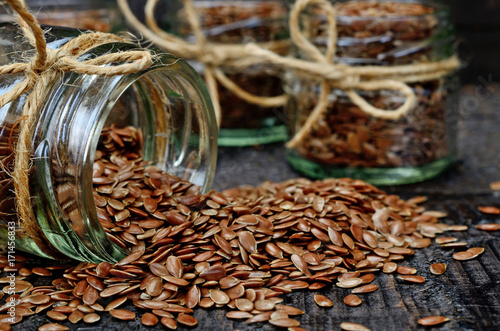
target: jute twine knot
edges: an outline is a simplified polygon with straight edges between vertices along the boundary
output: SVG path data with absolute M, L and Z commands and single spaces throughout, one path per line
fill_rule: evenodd
M 153 57 L 149 51 L 131 51 L 107 54 L 81 62 L 77 58 L 87 51 L 97 46 L 112 42 L 124 42 L 125 40 L 115 35 L 97 32 L 85 33 L 71 40 L 59 49 L 55 50 L 48 48 L 43 31 L 22 0 L 4 0 L 19 15 L 19 22 L 25 38 L 34 46 L 36 53 L 31 61 L 24 63 L 14 63 L 6 65 L 0 67 L 0 75 L 22 74 L 26 77 L 6 93 L 0 96 L 0 108 L 15 100 L 24 93 L 28 93 L 22 112 L 22 121 L 15 152 L 14 169 L 12 173 L 19 220 L 23 230 L 46 254 L 53 255 L 43 232 L 37 222 L 32 208 L 29 181 L 29 174 L 31 163 L 33 132 L 50 89 L 65 72 L 70 72 L 82 74 L 111 76 L 128 74 L 138 72 L 149 68 L 153 63 Z M 103 67 L 110 64 L 115 65 Z
M 132 12 L 126 0 L 118 0 L 118 3 L 125 18 L 134 29 L 157 46 L 179 57 L 197 60 L 205 65 L 204 73 L 206 86 L 211 96 L 218 124 L 220 125 L 222 116 L 217 85 L 219 84 L 246 102 L 263 107 L 276 107 L 283 106 L 287 99 L 286 95 L 270 97 L 257 96 L 247 92 L 232 81 L 220 68 L 222 66 L 236 68 L 240 70 L 263 62 L 258 58 L 248 55 L 243 44 L 230 44 L 214 43 L 207 41 L 202 31 L 199 17 L 193 5 L 193 0 L 182 0 L 187 21 L 196 39 L 196 43 L 191 43 L 164 31 L 158 25 L 154 17 L 154 12 L 159 0 L 148 0 L 145 5 L 145 21 L 146 25 L 139 21 Z M 271 51 L 274 55 L 281 50 L 288 48 L 290 44 L 289 40 L 266 42 L 258 44 L 260 48 Z

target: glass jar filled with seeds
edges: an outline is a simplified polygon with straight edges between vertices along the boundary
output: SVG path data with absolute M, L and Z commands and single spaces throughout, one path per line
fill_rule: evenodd
M 389 119 L 366 112 L 346 94 L 345 90 L 329 86 L 326 109 L 312 127 L 288 153 L 287 159 L 295 169 L 311 177 L 349 177 L 360 178 L 379 185 L 402 184 L 421 181 L 436 176 L 452 164 L 456 157 L 455 141 L 457 109 L 450 95 L 457 87 L 458 83 L 452 69 L 439 77 L 421 75 L 412 80 L 408 77 L 403 77 L 403 81 L 411 88 L 417 99 L 413 105 L 401 118 Z M 377 67 L 418 66 L 452 58 L 454 54 L 453 29 L 448 19 L 448 9 L 433 2 L 423 1 L 340 1 L 335 4 L 338 39 L 334 62 L 370 70 Z M 290 96 L 287 111 L 292 136 L 299 132 L 320 99 L 320 86 L 318 82 L 298 76 L 292 72 L 288 72 L 286 82 L 286 91 Z M 303 30 L 312 44 L 322 51 L 326 49 L 328 27 L 322 9 L 308 8 L 302 15 Z M 381 88 L 373 90 L 356 90 L 357 94 L 375 108 L 389 111 L 394 110 L 403 105 L 406 99 L 401 93 L 388 89 Z M 308 59 L 303 52 L 299 51 L 297 57 Z
M 234 1 L 223 0 L 209 1 L 194 0 L 193 4 L 195 11 L 199 18 L 202 33 L 208 42 L 214 44 L 217 52 L 217 44 L 232 45 L 241 48 L 247 43 L 258 43 L 284 56 L 289 51 L 287 13 L 287 8 L 284 0 L 256 0 Z M 243 99 L 219 83 L 217 89 L 222 114 L 221 119 L 218 144 L 222 146 L 241 146 L 279 142 L 287 139 L 287 131 L 284 119 L 282 106 L 266 106 L 249 102 Z M 256 64 L 251 65 L 243 64 L 222 63 L 218 68 L 235 84 L 244 92 L 260 97 L 274 97 L 283 95 L 281 71 L 268 65 Z M 192 43 L 197 42 L 186 16 L 186 11 L 181 1 L 168 1 L 166 5 L 167 16 L 165 20 L 169 24 L 164 26 L 165 30 L 181 36 Z M 194 61 L 191 62 L 203 77 L 206 66 L 202 63 Z
M 15 189 L 14 176 L 18 166 L 20 133 L 24 132 L 23 108 L 27 100 L 26 93 L 0 108 L 0 215 L 0 244 L 47 257 L 68 258 L 91 261 L 117 261 L 127 255 L 124 242 L 134 235 L 145 233 L 152 221 L 169 222 L 160 206 L 181 203 L 176 200 L 179 191 L 196 196 L 210 188 L 215 170 L 217 129 L 211 102 L 201 77 L 186 63 L 170 55 L 148 48 L 154 63 L 145 70 L 112 76 L 66 73 L 50 88 L 37 121 L 28 133 L 32 136 L 29 173 L 29 208 L 33 213 L 33 227 L 38 235 L 28 235 L 25 226 L 18 218 L 20 190 Z M 34 54 L 32 47 L 24 41 L 18 26 L 3 22 L 0 26 L 2 41 L 0 48 L 0 65 L 25 62 L 26 57 Z M 116 41 L 93 47 L 78 58 L 80 62 L 108 54 L 137 50 L 137 45 Z M 60 50 L 81 34 L 79 30 L 66 28 L 52 28 L 46 35 L 47 47 Z M 4 95 L 25 78 L 23 74 L 0 75 L 0 94 Z M 117 222 L 110 226 L 110 217 Z
M 110 0 L 88 0 L 84 1 L 76 0 L 25 0 L 25 2 L 33 12 L 39 23 L 48 25 L 70 27 L 82 29 L 107 32 L 119 30 L 122 22 L 118 7 L 116 1 Z M 15 19 L 10 12 L 7 6 L 0 6 L 0 22 L 14 22 Z

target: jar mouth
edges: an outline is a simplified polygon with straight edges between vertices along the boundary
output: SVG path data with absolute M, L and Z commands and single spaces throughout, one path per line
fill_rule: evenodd
M 44 117 L 40 119 L 39 139 L 44 148 L 37 150 L 37 159 L 44 164 L 35 167 L 44 172 L 38 176 L 40 181 L 33 192 L 40 197 L 36 210 L 38 222 L 49 240 L 58 251 L 73 259 L 95 262 L 107 261 L 116 262 L 128 255 L 125 249 L 111 240 L 106 233 L 99 219 L 97 207 L 94 201 L 93 166 L 100 135 L 104 127 L 112 123 L 130 125 L 141 131 L 144 138 L 143 157 L 154 166 L 200 186 L 203 192 L 208 191 L 213 181 L 217 152 L 217 130 L 213 109 L 207 92 L 198 74 L 187 64 L 170 55 L 151 50 L 155 62 L 151 67 L 139 73 L 111 77 L 70 73 L 65 75 L 62 84 L 55 86 L 45 107 L 49 109 Z M 79 60 L 87 60 L 96 55 L 136 49 L 136 45 L 113 43 L 96 47 L 84 55 Z
M 431 50 L 439 49 L 440 54 L 453 54 L 454 30 L 448 19 L 448 7 L 433 1 L 385 1 L 359 0 L 357 1 L 340 1 L 334 5 L 337 9 L 337 45 L 335 61 L 352 65 L 391 65 L 391 63 L 406 64 L 415 61 L 428 61 L 438 59 L 442 56 Z M 306 26 L 305 30 L 309 33 L 309 40 L 318 47 L 325 48 L 328 42 L 326 16 L 321 13 L 322 8 L 312 8 L 303 13 L 302 21 Z M 403 9 L 400 15 L 394 7 L 390 16 L 380 14 L 376 14 L 378 6 L 384 8 L 393 4 Z M 429 9 L 422 9 L 423 13 L 408 14 L 411 8 L 416 5 Z M 358 4 L 365 4 L 358 13 L 360 15 L 348 15 L 350 9 L 354 10 Z
M 371 27 L 371 24 L 375 24 L 383 22 L 389 24 L 401 24 L 408 23 L 425 26 L 427 28 L 434 28 L 448 24 L 449 7 L 445 5 L 432 0 L 414 1 L 415 0 L 403 1 L 393 1 L 389 0 L 385 1 L 361 0 L 353 1 L 341 0 L 333 5 L 337 9 L 336 16 L 336 22 L 339 36 L 344 38 L 342 30 L 352 25 L 355 29 L 359 29 L 363 26 Z M 351 6 L 355 7 L 356 4 L 374 4 L 380 6 L 380 4 L 396 4 L 403 9 L 406 6 L 419 5 L 424 8 L 428 8 L 429 12 L 418 13 L 414 14 L 404 13 L 390 13 L 390 15 L 385 15 L 382 13 L 375 14 L 376 10 L 370 11 L 356 15 L 351 15 L 342 10 L 343 6 Z M 319 22 L 326 22 L 326 16 L 320 7 L 315 9 L 307 9 L 303 14 Z
M 393 1 L 389 0 L 385 1 L 361 0 L 351 1 L 341 0 L 336 3 L 337 12 L 337 19 L 339 24 L 347 24 L 357 20 L 381 20 L 379 19 L 393 21 L 405 20 L 415 18 L 429 18 L 441 15 L 448 11 L 448 7 L 443 4 L 428 0 L 418 1 Z M 367 12 L 356 15 L 351 15 L 341 12 L 346 10 L 346 6 L 350 6 L 354 7 L 364 3 L 378 5 L 382 10 L 378 13 L 372 11 L 371 14 Z M 404 14 L 398 13 L 391 13 L 383 9 L 383 4 L 396 4 L 399 10 L 403 9 Z M 404 10 L 408 11 L 413 5 L 419 5 L 429 10 L 427 12 L 413 14 L 405 12 Z
M 145 72 L 119 83 L 115 91 L 122 91 L 111 95 L 99 120 L 98 131 L 111 124 L 124 126 L 129 125 L 135 127 L 141 132 L 143 141 L 142 150 L 143 159 L 152 166 L 198 185 L 203 193 L 209 190 L 213 181 L 216 158 L 216 127 L 211 104 L 204 104 L 208 99 L 204 98 L 205 90 L 198 90 L 192 79 L 200 76 L 182 74 L 193 70 L 186 64 L 169 55 L 160 55 L 162 61 L 169 63 L 168 72 L 161 67 L 149 69 Z M 93 152 L 97 149 L 98 138 L 95 134 L 94 139 L 88 147 L 88 160 L 83 163 L 87 165 L 82 185 L 87 187 L 87 196 L 84 200 L 93 199 L 92 171 L 91 166 L 94 162 Z M 96 208 L 95 204 L 89 210 L 87 221 L 88 230 L 99 228 L 99 233 L 92 232 L 95 236 L 96 247 L 109 238 L 100 223 L 99 218 L 95 212 Z M 127 113 L 124 109 L 137 99 L 137 104 L 131 106 L 137 108 L 137 112 Z M 116 261 L 125 255 L 109 256 L 104 259 Z M 109 252 L 109 242 L 98 250 L 102 252 Z
M 192 4 L 200 17 L 200 22 L 203 35 L 210 41 L 224 44 L 231 43 L 258 42 L 264 42 L 282 40 L 289 38 L 288 25 L 287 19 L 288 15 L 287 7 L 279 1 L 264 1 L 260 0 L 238 1 L 219 1 L 196 1 Z M 173 32 L 180 35 L 190 42 L 195 42 L 196 38 L 192 33 L 191 29 L 188 25 L 182 8 L 178 8 L 178 13 L 176 18 L 179 29 Z M 268 29 L 264 32 L 260 31 L 264 27 Z

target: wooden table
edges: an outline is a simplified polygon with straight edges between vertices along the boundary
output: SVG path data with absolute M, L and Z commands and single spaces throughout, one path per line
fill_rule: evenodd
M 425 195 L 430 198 L 424 205 L 429 209 L 445 211 L 449 215 L 444 221 L 450 224 L 466 224 L 470 231 L 452 234 L 472 246 L 485 247 L 485 252 L 477 259 L 461 262 L 452 259 L 453 250 L 445 250 L 434 243 L 429 248 L 417 250 L 414 256 L 405 260 L 404 265 L 415 267 L 428 280 L 422 285 L 403 284 L 391 275 L 379 274 L 374 282 L 380 287 L 376 292 L 362 295 L 363 303 L 358 307 L 347 307 L 342 300 L 349 290 L 334 287 L 318 292 L 303 291 L 284 296 L 286 303 L 304 310 L 306 314 L 299 318 L 301 326 L 309 330 L 340 330 L 340 323 L 344 321 L 356 322 L 375 330 L 500 330 L 500 232 L 489 233 L 475 229 L 473 225 L 483 222 L 500 222 L 500 217 L 484 215 L 477 211 L 478 205 L 491 205 L 500 206 L 500 192 L 492 192 L 489 188 L 489 182 L 500 180 L 500 86 L 465 86 L 461 93 L 459 131 L 459 162 L 446 173 L 435 179 L 422 183 L 403 186 L 383 187 L 387 191 L 408 198 L 418 195 Z M 300 176 L 286 164 L 284 147 L 280 144 L 251 148 L 220 148 L 215 189 L 222 189 L 244 184 L 257 184 L 265 180 L 279 181 Z M 257 324 L 251 325 L 227 319 L 225 309 L 196 310 L 194 315 L 200 323 L 194 330 L 275 330 L 270 324 Z M 81 322 L 75 326 L 68 322 L 61 323 L 77 330 L 162 330 L 161 325 L 154 328 L 141 326 L 139 313 L 135 321 L 121 322 L 104 313 L 101 321 L 95 325 L 85 325 Z M 417 319 L 430 315 L 442 315 L 450 317 L 451 321 L 440 327 L 424 328 L 417 324 Z M 33 330 L 50 321 L 45 315 L 34 315 L 15 326 L 14 330 Z M 323 293 L 334 301 L 334 307 L 327 309 L 318 307 L 313 300 L 313 293 Z M 448 269 L 443 276 L 432 275 L 429 271 L 429 265 L 436 262 L 448 263 Z M 131 304 L 127 308 L 139 312 Z M 188 329 L 179 326 L 178 330 Z

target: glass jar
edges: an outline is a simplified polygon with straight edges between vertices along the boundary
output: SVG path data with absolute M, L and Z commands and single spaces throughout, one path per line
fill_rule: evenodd
M 287 16 L 287 8 L 284 0 L 256 0 L 234 1 L 224 0 L 208 1 L 194 0 L 193 4 L 200 21 L 202 31 L 208 42 L 226 44 L 264 43 L 285 41 L 289 38 Z M 218 92 L 222 115 L 218 142 L 219 146 L 243 146 L 272 143 L 286 140 L 288 136 L 284 118 L 283 107 L 264 107 L 245 101 L 218 83 Z M 263 97 L 273 97 L 283 95 L 281 71 L 268 65 L 257 64 L 245 67 L 223 66 L 219 67 L 227 77 L 243 90 L 251 94 Z M 181 36 L 191 42 L 196 42 L 189 25 L 181 1 L 168 1 L 166 5 L 167 18 L 163 20 L 170 24 L 162 26 L 168 31 Z M 274 49 L 278 54 L 285 55 L 289 52 L 289 43 Z M 192 60 L 194 66 L 203 77 L 205 68 L 204 64 Z
M 456 132 L 457 106 L 450 95 L 458 86 L 457 77 L 452 74 L 444 78 L 408 83 L 417 97 L 416 105 L 398 120 L 389 120 L 375 117 L 366 113 L 353 103 L 341 89 L 330 88 L 326 110 L 298 146 L 287 151 L 287 159 L 294 168 L 305 175 L 316 178 L 329 177 L 346 177 L 359 178 L 377 185 L 407 184 L 432 178 L 442 172 L 456 160 Z M 442 60 L 454 55 L 453 30 L 449 22 L 447 8 L 428 1 L 403 2 L 393 1 L 342 1 L 336 4 L 338 37 L 335 62 L 358 66 L 387 66 L 425 63 Z M 299 77 L 291 72 L 286 76 L 285 89 L 290 98 L 286 108 L 292 136 L 299 130 L 319 100 L 319 83 Z M 318 9 L 312 8 L 302 16 L 302 23 L 310 41 L 319 48 L 326 48 L 326 20 Z M 356 91 L 370 104 L 380 109 L 397 109 L 406 101 L 398 92 L 381 90 L 377 91 Z M 306 57 L 299 50 L 297 57 Z
M 0 171 L 0 190 L 2 198 L 0 202 L 0 244 L 6 244 L 9 239 L 9 232 L 15 224 L 15 248 L 46 257 L 63 257 L 89 261 L 116 261 L 126 256 L 126 252 L 110 240 L 100 223 L 93 195 L 93 168 L 97 145 L 103 128 L 112 126 L 121 127 L 132 126 L 142 134 L 143 145 L 142 152 L 144 160 L 158 168 L 200 186 L 202 192 L 208 191 L 214 177 L 217 149 L 217 128 L 211 102 L 201 78 L 188 64 L 170 55 L 149 48 L 154 57 L 154 63 L 150 68 L 136 73 L 108 77 L 104 76 L 67 73 L 51 88 L 34 131 L 30 185 L 32 208 L 50 251 L 42 250 L 18 225 L 11 173 L 13 168 L 13 154 L 23 106 L 26 100 L 25 94 L 0 109 L 0 160 L 2 164 Z M 2 41 L 0 48 L 0 65 L 21 61 L 33 51 L 20 35 L 17 27 L 9 23 L 0 24 L 0 34 Z M 79 30 L 63 28 L 52 28 L 46 36 L 48 47 L 57 49 L 80 34 Z M 81 56 L 82 60 L 109 53 L 138 49 L 136 45 L 116 42 L 95 47 Z M 5 93 L 23 79 L 22 75 L 0 76 L 0 93 Z
M 40 24 L 69 27 L 90 30 L 106 32 L 115 31 L 119 31 L 123 25 L 118 7 L 116 1 L 112 0 L 88 0 L 84 1 L 78 0 L 25 0 L 25 2 Z M 11 22 L 15 21 L 15 17 L 7 10 L 8 6 L 0 6 L 0 22 Z

